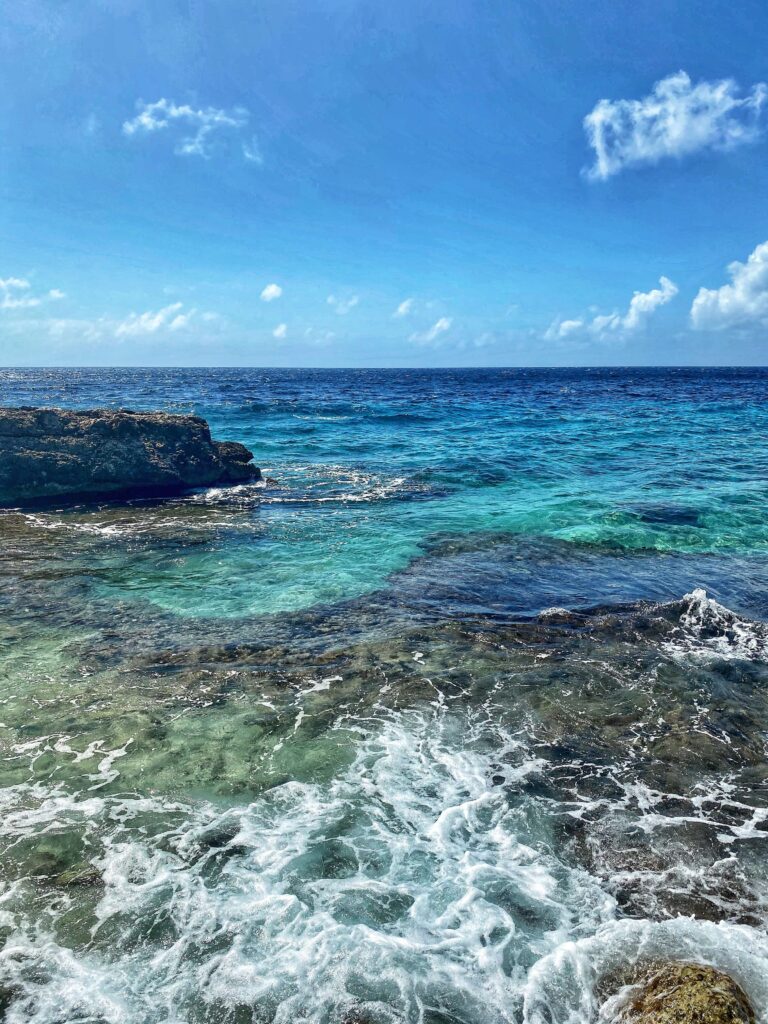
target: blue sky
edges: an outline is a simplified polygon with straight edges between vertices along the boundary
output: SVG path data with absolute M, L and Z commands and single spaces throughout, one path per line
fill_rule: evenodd
M 390 366 L 768 363 L 768 92 L 768 4 L 692 2 L 425 0 L 188 0 L 181 2 L 19 0 L 4 6 L 0 35 L 0 364 Z

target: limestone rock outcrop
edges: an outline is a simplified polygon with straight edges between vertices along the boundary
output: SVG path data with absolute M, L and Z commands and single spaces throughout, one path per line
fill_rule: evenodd
M 208 423 L 198 416 L 106 409 L 75 411 L 52 408 L 0 408 L 0 504 L 11 505 L 50 498 L 102 495 L 168 494 L 198 487 L 244 483 L 261 479 L 260 471 L 252 462 L 253 455 L 243 444 L 212 440 Z

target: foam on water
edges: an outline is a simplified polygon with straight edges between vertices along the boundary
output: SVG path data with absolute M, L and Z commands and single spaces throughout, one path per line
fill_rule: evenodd
M 77 950 L 65 945 L 67 898 L 49 894 L 43 915 L 13 889 L 4 893 L 5 925 L 11 932 L 1 960 L 4 982 L 17 994 L 8 1023 L 86 1020 L 86 1003 L 94 1018 L 116 1023 L 198 1019 L 214 1006 L 222 1015 L 247 1005 L 274 1022 L 335 1020 L 357 1007 L 379 1019 L 509 1021 L 518 1013 L 526 971 L 536 959 L 571 936 L 585 935 L 613 917 L 614 901 L 585 873 L 560 861 L 552 852 L 546 818 L 508 796 L 540 767 L 513 736 L 495 735 L 495 745 L 474 720 L 458 720 L 439 707 L 431 714 L 406 713 L 391 717 L 380 729 L 359 725 L 362 737 L 353 766 L 325 787 L 288 782 L 251 804 L 221 811 L 211 804 L 181 806 L 156 800 L 67 796 L 64 791 L 22 788 L 6 792 L 5 836 L 45 836 L 57 830 L 84 829 L 104 886 L 92 911 L 89 941 Z
M 620 991 L 613 996 L 600 993 L 600 981 L 635 963 L 642 964 L 662 960 L 677 960 L 709 964 L 730 974 L 744 989 L 757 1011 L 757 1022 L 764 1024 L 768 1019 L 768 944 L 764 933 L 740 926 L 680 918 L 674 921 L 657 923 L 633 920 L 616 921 L 602 927 L 592 937 L 567 942 L 542 958 L 531 971 L 525 988 L 524 1017 L 526 1024 L 591 1024 L 614 1021 L 624 993 Z
M 374 1021 L 560 1024 L 594 1024 L 600 1005 L 600 979 L 617 966 L 661 956 L 708 961 L 734 974 L 759 1007 L 768 1007 L 768 942 L 761 930 L 678 918 L 668 922 L 620 921 L 611 883 L 571 861 L 556 836 L 556 822 L 569 808 L 529 795 L 529 783 L 548 770 L 521 737 L 496 725 L 491 708 L 457 713 L 437 694 L 432 707 L 345 723 L 358 738 L 354 762 L 325 786 L 289 781 L 247 804 L 228 807 L 147 797 L 71 793 L 63 786 L 24 785 L 5 789 L 1 833 L 11 856 L 17 843 L 72 833 L 84 839 L 87 859 L 99 872 L 89 904 L 75 908 L 71 894 L 49 885 L 37 890 L 33 881 L 6 883 L 0 901 L 7 941 L 0 958 L 0 983 L 14 995 L 7 1024 L 99 1021 L 114 1024 L 251 1020 L 329 1024 L 356 1012 Z M 665 824 L 655 812 L 664 795 L 630 783 L 607 816 L 633 808 L 640 827 L 655 829 Z M 88 748 L 82 762 L 105 751 Z M 732 838 L 749 838 L 743 825 Z M 715 797 L 701 793 L 701 806 Z
M 741 617 L 709 596 L 704 588 L 697 588 L 683 597 L 678 629 L 663 648 L 674 657 L 691 657 L 705 660 L 715 658 L 756 660 L 765 661 L 768 657 L 768 628 L 765 623 Z

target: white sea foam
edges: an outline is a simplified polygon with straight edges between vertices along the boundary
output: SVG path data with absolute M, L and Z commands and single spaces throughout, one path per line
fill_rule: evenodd
M 768 627 L 762 622 L 751 621 L 738 615 L 708 596 L 704 589 L 698 588 L 682 598 L 683 607 L 678 626 L 670 639 L 662 647 L 675 658 L 763 660 L 768 660 Z
M 550 770 L 521 741 L 495 724 L 491 710 L 455 712 L 438 696 L 430 711 L 400 712 L 379 720 L 342 721 L 358 737 L 354 761 L 325 785 L 287 782 L 246 805 L 223 808 L 212 803 L 68 792 L 65 786 L 17 786 L 2 793 L 0 832 L 10 847 L 37 837 L 79 835 L 103 881 L 84 926 L 92 939 L 68 948 L 66 923 L 73 901 L 52 886 L 34 899 L 18 884 L 0 893 L 0 922 L 11 931 L 0 957 L 0 979 L 15 995 L 6 1024 L 96 1020 L 110 1024 L 201 1023 L 249 1006 L 274 1024 L 333 1024 L 356 1008 L 375 1021 L 421 1022 L 434 1013 L 461 1024 L 595 1024 L 599 1011 L 597 982 L 610 969 L 651 955 L 704 959 L 734 973 L 763 1013 L 768 1004 L 768 945 L 763 934 L 746 926 L 717 926 L 680 918 L 661 925 L 617 919 L 613 879 L 599 878 L 558 857 L 553 823 L 569 808 L 525 795 L 527 783 Z M 645 831 L 710 822 L 731 839 L 723 858 L 732 858 L 733 842 L 763 835 L 761 812 L 739 802 L 735 782 L 724 779 L 687 797 L 662 793 L 630 780 L 619 784 L 620 797 L 571 805 L 571 812 L 600 810 L 601 819 L 623 816 Z M 64 736 L 57 749 L 85 766 L 98 757 L 106 774 L 123 748 L 109 752 L 96 743 L 79 750 Z M 340 679 L 331 676 L 296 691 L 294 727 L 301 726 L 306 698 Z M 677 819 L 662 810 L 667 798 L 687 801 L 691 812 Z M 667 876 L 668 884 L 697 887 L 697 866 L 691 862 L 688 878 Z M 731 822 L 717 821 L 716 806 L 726 803 Z M 627 870 L 624 884 L 652 882 Z
M 18 787 L 2 826 L 19 836 L 86 827 L 105 889 L 96 905 L 90 947 L 72 952 L 62 941 L 60 931 L 32 918 L 23 900 L 5 902 L 14 924 L 0 967 L 18 996 L 7 1018 L 8 1024 L 82 1019 L 86 1004 L 94 1017 L 116 1024 L 201 1020 L 205 1009 L 221 1015 L 235 1005 L 257 1006 L 266 1019 L 278 1022 L 335 1020 L 358 1004 L 379 1019 L 421 1020 L 430 1006 L 461 1022 L 507 1022 L 515 1019 L 528 966 L 571 936 L 588 934 L 614 916 L 614 902 L 586 873 L 567 867 L 552 854 L 546 819 L 528 821 L 490 778 L 494 771 L 513 789 L 541 767 L 513 738 L 498 735 L 486 750 L 480 731 L 437 708 L 432 715 L 400 714 L 366 735 L 353 764 L 327 786 L 286 783 L 249 805 L 221 811 L 209 803 L 187 806 L 132 798 L 67 796 L 64 791 Z M 146 816 L 170 818 L 160 840 L 147 837 Z
M 741 984 L 756 1010 L 759 1024 L 768 1022 L 768 943 L 764 934 L 749 927 L 701 921 L 690 918 L 679 918 L 673 921 L 656 923 L 634 920 L 616 921 L 603 926 L 591 937 L 565 943 L 539 960 L 530 972 L 525 989 L 524 1024 L 593 1024 L 614 1019 L 617 1001 L 609 997 L 601 1002 L 598 993 L 599 980 L 631 963 L 668 959 L 707 963 L 726 971 Z

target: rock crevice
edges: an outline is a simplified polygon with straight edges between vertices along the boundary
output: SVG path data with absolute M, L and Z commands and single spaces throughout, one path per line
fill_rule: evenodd
M 253 454 L 238 442 L 212 440 L 208 423 L 198 416 L 105 409 L 75 411 L 52 408 L 0 408 L 0 504 L 7 505 L 47 499 L 92 495 L 165 494 L 198 487 L 244 483 L 260 479 L 260 471 L 252 462 Z

